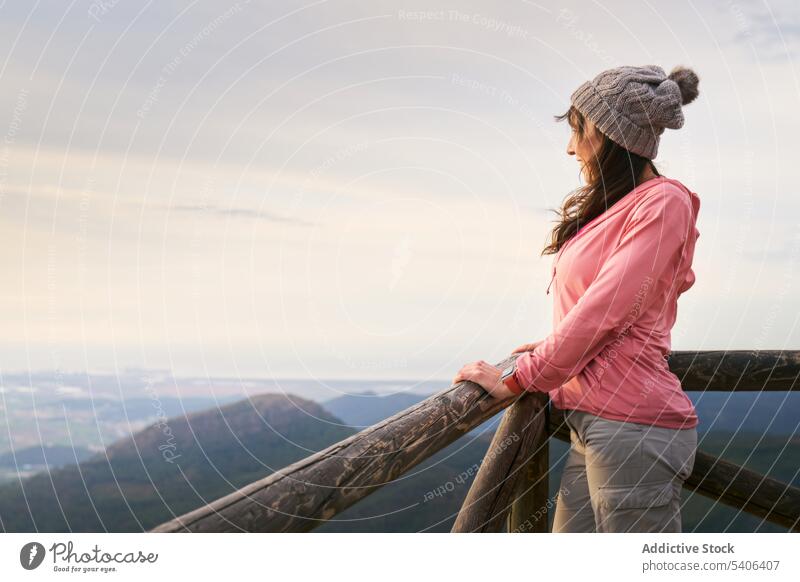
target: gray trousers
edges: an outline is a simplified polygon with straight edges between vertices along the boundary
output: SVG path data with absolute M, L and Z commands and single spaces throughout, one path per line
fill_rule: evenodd
M 683 482 L 692 473 L 697 443 L 697 429 L 674 429 L 610 420 L 577 410 L 566 410 L 565 420 L 570 429 L 571 444 L 556 500 L 552 532 L 681 532 L 680 495 Z

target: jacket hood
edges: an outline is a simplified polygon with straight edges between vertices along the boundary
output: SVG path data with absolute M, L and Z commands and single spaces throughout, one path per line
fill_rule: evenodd
M 694 192 L 685 186 L 683 183 L 676 179 L 669 178 L 665 178 L 665 180 L 675 185 L 685 192 L 690 196 L 693 210 L 694 220 L 696 221 L 698 217 L 699 212 L 701 203 L 699 196 Z M 700 233 L 695 226 L 695 236 L 699 237 Z

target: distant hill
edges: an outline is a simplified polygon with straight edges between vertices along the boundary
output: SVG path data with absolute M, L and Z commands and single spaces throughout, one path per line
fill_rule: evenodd
M 428 397 L 427 395 L 412 393 L 398 393 L 386 395 L 380 395 L 373 391 L 365 391 L 358 393 L 345 395 L 324 401 L 320 404 L 327 410 L 350 426 L 358 428 L 365 428 L 387 418 L 420 402 Z
M 372 393 L 338 398 L 325 403 L 326 407 L 293 395 L 271 393 L 156 424 L 113 444 L 103 453 L 72 466 L 41 473 L 17 483 L 0 486 L 0 522 L 5 531 L 142 531 L 211 501 L 347 437 L 359 430 L 347 425 L 369 425 L 415 404 L 411 394 L 380 397 Z M 485 454 L 502 413 L 316 529 L 320 532 L 448 532 Z M 700 445 L 704 450 L 786 482 L 800 483 L 796 458 L 800 440 L 777 434 L 764 435 L 762 431 L 710 432 L 702 434 Z M 684 489 L 683 531 L 709 532 L 734 531 L 785 531 Z M 554 498 L 569 445 L 553 438 L 551 446 L 550 496 Z
M 24 447 L 12 452 L 10 451 L 0 455 L 0 483 L 17 481 L 47 470 L 74 464 L 90 457 L 93 453 L 88 448 L 79 446 L 72 447 L 61 445 L 47 445 L 43 446 L 36 446 Z
M 227 406 L 168 420 L 163 426 L 157 424 L 112 445 L 105 451 L 77 465 L 35 475 L 19 483 L 0 486 L 0 521 L 5 531 L 142 531 L 235 490 L 353 434 L 355 430 L 314 402 L 281 394 L 266 394 Z M 319 531 L 449 531 L 492 438 L 490 434 L 466 436 L 322 526 Z M 384 412 L 372 412 L 372 419 Z
M 52 404 L 54 408 L 64 409 L 68 414 L 84 412 L 89 413 L 96 420 L 106 422 L 135 420 L 152 418 L 157 415 L 163 415 L 167 417 L 178 416 L 193 412 L 209 409 L 217 405 L 227 405 L 239 399 L 228 395 L 217 399 L 205 397 L 188 397 L 178 398 L 165 396 L 156 400 L 144 397 L 134 397 L 121 400 L 98 398 L 93 399 L 79 398 L 62 399 Z
M 142 531 L 226 494 L 351 435 L 354 430 L 341 426 L 342 422 L 315 403 L 295 396 L 280 394 L 263 394 L 236 403 L 155 424 L 110 446 L 106 451 L 79 464 L 39 474 L 17 483 L 0 485 L 0 522 L 5 531 L 82 532 L 117 531 Z
M 90 457 L 93 453 L 86 448 L 57 445 L 29 447 L 0 455 L 0 469 L 15 469 L 16 467 L 37 466 L 54 468 L 66 465 L 74 464 Z
M 704 432 L 709 430 L 731 432 L 743 431 L 757 433 L 767 432 L 771 435 L 781 434 L 785 435 L 800 434 L 800 392 L 686 392 L 694 404 L 700 421 L 699 432 Z
M 77 462 L 70 451 L 102 450 L 105 446 L 144 428 L 159 418 L 179 416 L 228 404 L 243 397 L 170 397 L 165 394 L 140 396 L 123 399 L 100 396 L 96 397 L 68 396 L 59 393 L 56 387 L 38 387 L 35 392 L 0 385 L 0 390 L 4 391 L 3 405 L 0 409 L 0 423 L 8 429 L 0 432 L 0 455 L 16 452 L 40 450 L 42 446 L 64 446 L 67 450 L 67 456 L 73 456 L 71 463 Z M 11 457 L 10 466 L 0 465 L 0 482 L 26 476 L 28 471 L 20 467 L 18 471 Z M 78 461 L 84 460 L 79 456 Z

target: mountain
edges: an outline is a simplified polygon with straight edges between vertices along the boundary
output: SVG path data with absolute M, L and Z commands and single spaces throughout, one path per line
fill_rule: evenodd
M 87 449 L 80 447 L 72 447 L 59 445 L 29 447 L 0 455 L 0 469 L 13 469 L 17 467 L 37 466 L 53 468 L 71 464 L 89 458 L 93 453 Z
M 17 481 L 46 470 L 74 464 L 88 458 L 92 455 L 92 451 L 85 447 L 77 446 L 73 447 L 62 445 L 40 445 L 36 446 L 24 447 L 0 455 L 0 483 Z
M 800 393 L 796 392 L 686 392 L 695 406 L 700 422 L 698 432 L 714 431 L 735 432 L 741 431 L 788 435 L 800 434 Z
M 138 397 L 133 397 L 122 400 L 103 398 L 88 399 L 84 398 L 61 399 L 48 405 L 54 408 L 65 411 L 70 416 L 87 412 L 94 420 L 102 422 L 122 422 L 143 419 L 153 419 L 156 415 L 170 417 L 208 409 L 219 404 L 223 405 L 237 401 L 235 397 L 225 396 L 217 399 L 206 397 L 162 397 L 158 399 Z M 37 408 L 42 412 L 42 405 Z
M 322 402 L 321 405 L 327 410 L 350 426 L 361 429 L 368 427 L 414 405 L 427 398 L 428 395 L 413 393 L 398 393 L 386 395 L 380 395 L 373 391 L 365 391 L 360 393 L 348 394 Z
M 23 481 L 0 486 L 0 523 L 5 531 L 84 532 L 115 531 L 142 531 L 235 490 L 351 435 L 353 430 L 315 403 L 292 395 L 268 393 L 218 408 L 158 422 L 132 436 L 116 442 L 105 451 L 79 464 L 38 474 Z
M 17 483 L 0 486 L 0 521 L 5 531 L 80 532 L 103 531 L 142 531 L 235 490 L 353 434 L 355 430 L 316 403 L 289 394 L 263 394 L 244 401 L 184 417 L 171 418 L 117 442 L 102 453 L 76 465 L 41 473 Z M 317 531 L 448 531 L 489 445 L 492 433 L 467 435 L 325 524 Z M 361 417 L 369 420 L 393 411 L 384 407 Z
M 136 396 L 126 399 L 98 396 L 84 397 L 77 386 L 68 396 L 62 393 L 59 388 L 51 386 L 22 387 L 0 383 L 0 390 L 3 394 L 3 404 L 0 408 L 0 423 L 8 428 L 0 432 L 0 455 L 6 456 L 14 451 L 18 457 L 25 451 L 41 450 L 42 446 L 64 446 L 71 463 L 83 461 L 82 457 L 75 459 L 72 451 L 101 450 L 109 444 L 145 428 L 160 418 L 179 416 L 228 404 L 243 397 L 171 397 L 166 394 L 144 393 L 146 397 Z M 26 476 L 29 471 L 15 464 L 12 455 L 10 465 L 5 467 L 0 461 L 0 482 Z M 32 463 L 31 470 L 45 468 L 43 463 Z
M 349 425 L 368 425 L 408 407 L 409 394 L 381 397 L 369 392 L 362 398 L 343 397 L 326 402 L 343 416 L 335 415 L 313 401 L 282 393 L 267 393 L 218 408 L 165 420 L 118 442 L 80 464 L 44 472 L 21 481 L 0 486 L 0 523 L 5 531 L 142 531 L 226 494 L 347 437 L 358 430 Z M 498 415 L 316 529 L 321 532 L 448 532 L 488 449 L 494 429 L 502 414 Z M 783 481 L 799 485 L 796 457 L 800 439 L 763 431 L 766 424 L 755 431 L 704 431 L 699 446 L 707 451 Z M 684 489 L 683 531 L 701 532 L 744 531 L 787 531 Z M 569 445 L 552 438 L 550 446 L 551 471 L 549 477 L 551 500 L 555 496 Z

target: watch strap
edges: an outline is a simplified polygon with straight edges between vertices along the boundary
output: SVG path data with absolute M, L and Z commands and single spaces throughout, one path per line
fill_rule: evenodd
M 514 366 L 514 370 L 509 374 L 503 378 L 503 382 L 508 389 L 514 394 L 518 395 L 525 391 L 518 381 L 516 377 L 516 366 Z

